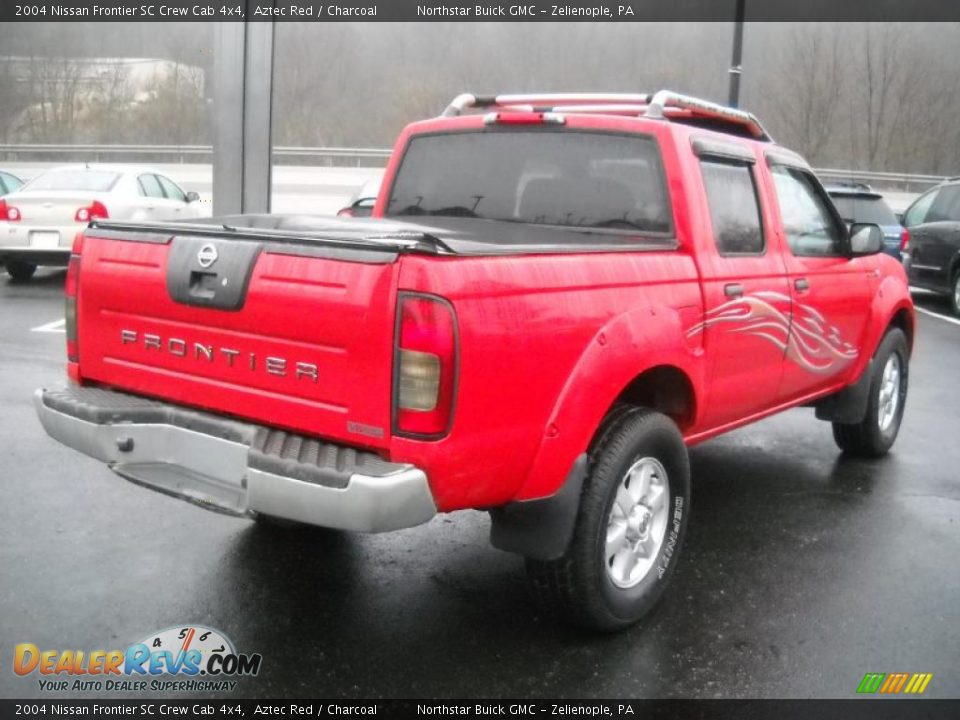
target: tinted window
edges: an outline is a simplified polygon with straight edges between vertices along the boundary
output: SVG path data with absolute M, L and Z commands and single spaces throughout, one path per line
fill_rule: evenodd
M 845 254 L 845 243 L 843 233 L 811 176 L 803 171 L 781 165 L 774 165 L 771 170 L 775 183 L 775 188 L 785 233 L 792 253 L 798 256 L 839 256 Z
M 671 232 L 670 206 L 665 187 L 657 144 L 648 137 L 578 132 L 536 130 L 532 131 L 491 131 L 422 136 L 413 138 L 402 160 L 387 206 L 387 215 L 442 215 L 589 228 L 639 230 L 650 234 Z
M 711 161 L 701 161 L 701 168 L 709 206 L 714 237 L 718 251 L 723 254 L 763 253 L 764 244 L 759 207 L 751 169 L 748 164 Z
M 149 174 L 143 174 L 138 177 L 139 186 L 141 191 L 141 195 L 158 198 L 163 198 L 164 194 L 160 184 L 155 175 Z
M 948 185 L 940 189 L 935 199 L 931 204 L 924 221 L 928 222 L 960 221 L 960 185 Z
M 904 219 L 904 225 L 907 227 L 912 227 L 926 222 L 926 217 L 931 206 L 935 200 L 939 191 L 935 189 L 922 196 L 912 204 L 905 214 Z
M 899 224 L 894 213 L 882 198 L 866 196 L 838 195 L 831 195 L 833 202 L 844 221 L 848 223 L 872 223 L 880 225 L 895 225 Z
M 177 185 L 167 178 L 163 176 L 157 175 L 156 177 L 161 185 L 164 192 L 167 198 L 186 202 L 186 197 L 182 190 Z
M 55 170 L 42 174 L 29 183 L 25 189 L 32 191 L 62 191 L 77 190 L 82 191 L 105 192 L 111 190 L 119 177 L 119 173 L 91 170 L 79 169 L 75 170 Z

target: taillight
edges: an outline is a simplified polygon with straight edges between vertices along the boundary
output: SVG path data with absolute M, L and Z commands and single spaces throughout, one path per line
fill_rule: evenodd
M 908 228 L 903 228 L 901 232 L 900 239 L 900 245 L 899 247 L 901 252 L 908 251 L 909 247 L 910 234 Z
M 451 425 L 456 389 L 458 338 L 453 308 L 448 302 L 437 297 L 401 292 L 399 300 L 397 334 L 395 346 L 394 425 L 396 433 L 425 438 L 433 438 L 445 435 Z
M 94 200 L 89 206 L 82 207 L 77 210 L 75 214 L 75 221 L 86 223 L 96 219 L 106 219 L 110 217 L 106 207 L 99 201 Z
M 79 354 L 77 332 L 77 298 L 79 286 L 79 278 L 81 257 L 83 244 L 83 233 L 77 233 L 74 239 L 68 264 L 65 286 L 65 322 L 67 353 L 68 362 L 76 364 L 79 360 Z
M 0 221 L 19 222 L 22 218 L 21 212 L 17 207 L 9 205 L 5 200 L 0 199 Z

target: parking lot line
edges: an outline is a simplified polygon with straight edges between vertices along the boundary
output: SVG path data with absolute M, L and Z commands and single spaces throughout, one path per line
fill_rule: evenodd
M 32 328 L 31 331 L 34 332 L 65 333 L 65 319 L 60 319 Z
M 938 318 L 945 321 L 956 325 L 960 325 L 960 319 L 954 318 L 934 312 L 930 310 L 920 307 L 915 307 L 915 311 L 934 317 Z

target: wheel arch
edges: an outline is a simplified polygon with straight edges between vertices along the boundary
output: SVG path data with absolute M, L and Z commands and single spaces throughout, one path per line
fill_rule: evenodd
M 899 328 L 905 335 L 907 339 L 909 349 L 912 353 L 914 343 L 915 331 L 915 316 L 909 307 L 900 307 L 895 313 L 888 324 L 887 329 L 894 328 Z
M 585 349 L 566 382 L 547 420 L 540 445 L 533 458 L 524 482 L 515 495 L 515 500 L 522 501 L 548 497 L 558 490 L 578 456 L 586 452 L 601 430 L 605 417 L 619 404 L 643 406 L 662 412 L 676 421 L 682 432 L 695 424 L 699 408 L 697 388 L 702 387 L 704 370 L 702 346 L 686 336 L 684 319 L 677 310 L 661 307 L 645 307 L 615 318 L 597 333 Z
M 697 397 L 691 377 L 680 367 L 670 364 L 663 364 L 648 368 L 638 374 L 624 387 L 604 414 L 605 416 L 618 404 L 650 408 L 671 417 L 682 432 L 692 426 L 697 412 Z

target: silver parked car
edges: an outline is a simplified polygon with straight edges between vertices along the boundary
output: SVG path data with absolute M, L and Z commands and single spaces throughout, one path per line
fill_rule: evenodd
M 185 192 L 171 179 L 151 168 L 125 165 L 86 164 L 57 167 L 38 175 L 14 192 L 0 198 L 0 258 L 13 280 L 28 280 L 39 266 L 67 266 L 74 236 L 92 220 L 109 218 L 136 221 L 191 219 L 200 216 L 199 196 L 194 192 Z

